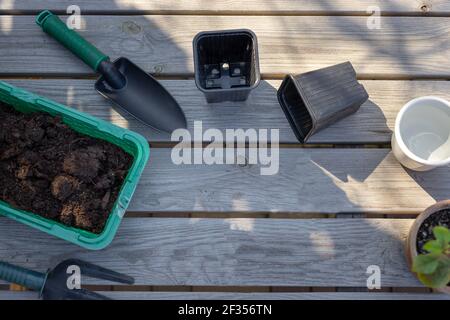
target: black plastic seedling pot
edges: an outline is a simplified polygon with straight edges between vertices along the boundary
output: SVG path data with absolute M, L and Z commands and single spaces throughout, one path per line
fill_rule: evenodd
M 198 33 L 193 40 L 195 79 L 197 87 L 205 94 L 208 103 L 226 101 L 242 101 L 247 99 L 250 91 L 258 85 L 260 80 L 259 61 L 256 35 L 251 30 L 243 29 L 237 30 L 211 31 Z
M 356 79 L 356 73 L 350 62 L 346 62 L 340 64 L 295 76 L 289 75 L 286 76 L 278 91 L 278 100 L 298 140 L 303 143 L 307 141 L 312 135 L 345 117 L 357 111 L 362 104 L 368 99 L 368 95 L 365 89 Z

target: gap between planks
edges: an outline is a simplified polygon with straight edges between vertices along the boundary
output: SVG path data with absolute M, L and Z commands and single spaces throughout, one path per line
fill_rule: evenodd
M 402 211 L 400 212 L 392 212 L 388 214 L 384 213 L 328 213 L 301 212 L 295 213 L 287 213 L 279 212 L 275 213 L 267 212 L 229 212 L 225 213 L 211 212 L 194 213 L 182 212 L 166 212 L 162 213 L 152 212 L 127 212 L 124 218 L 130 218 L 128 219 L 139 218 L 199 218 L 203 219 L 214 218 L 227 219 L 231 218 L 254 219 L 325 219 L 348 218 L 357 218 L 378 219 L 382 218 L 389 219 L 415 219 L 420 212 L 408 212 Z
M 34 73 L 30 72 L 24 73 L 15 73 L 1 72 L 0 70 L 0 80 L 60 80 L 96 80 L 99 76 L 94 73 L 69 73 L 65 74 L 49 73 Z M 426 74 L 418 75 L 387 74 L 367 73 L 359 73 L 357 76 L 357 80 L 386 81 L 398 81 L 402 80 L 409 81 L 450 81 L 450 77 L 443 75 L 430 75 Z M 147 72 L 158 80 L 194 80 L 195 75 L 192 73 L 170 73 L 160 74 L 152 72 Z M 268 80 L 266 81 L 275 80 L 283 80 L 286 74 L 266 73 L 261 73 L 261 81 Z
M 425 300 L 450 300 L 450 296 L 443 294 L 413 293 L 395 292 L 377 292 L 373 293 L 357 292 L 300 292 L 288 293 L 278 292 L 268 293 L 252 292 L 248 293 L 224 292 L 98 292 L 108 296 L 113 299 L 124 300 L 177 300 L 175 301 L 185 300 L 250 300 L 256 301 L 263 300 L 356 300 L 416 300 L 420 301 Z M 18 300 L 37 300 L 36 294 L 32 292 L 0 292 L 0 299 L 9 300 L 9 299 Z
M 82 10 L 82 15 L 91 16 L 137 16 L 146 15 L 150 16 L 154 15 L 177 16 L 295 16 L 301 17 L 316 16 L 370 16 L 374 13 L 364 11 L 345 10 L 339 11 L 315 10 L 277 11 L 259 11 L 255 10 L 249 11 L 227 10 L 205 10 L 201 11 L 183 10 L 129 10 L 123 9 L 121 10 Z M 428 11 L 429 7 L 425 5 L 415 12 L 381 11 L 379 16 L 388 17 L 450 17 L 450 12 L 438 11 Z M 35 10 L 5 9 L 0 11 L 0 16 L 35 16 L 43 10 Z M 62 16 L 69 16 L 65 10 L 50 10 L 55 14 Z
M 337 149 L 335 148 L 344 149 L 390 149 L 392 144 L 388 143 L 367 142 L 365 143 L 304 143 L 306 144 L 298 143 L 279 143 L 279 149 L 308 149 L 310 148 L 315 149 L 319 148 L 324 149 Z M 148 141 L 149 145 L 153 148 L 159 148 L 163 149 L 168 148 L 172 148 L 179 144 L 179 142 L 168 142 Z M 244 147 L 245 149 L 254 148 L 258 147 L 259 143 L 250 143 L 247 141 L 243 145 L 239 147 Z M 205 141 L 201 143 L 203 148 L 210 146 L 218 147 L 221 145 L 216 143 L 212 142 Z M 223 143 L 222 147 L 225 149 L 230 148 L 234 149 L 238 147 L 237 141 L 235 142 L 232 148 L 229 143 Z M 192 144 L 184 143 L 182 144 L 184 148 L 190 147 L 195 149 L 199 145 L 193 142 Z M 273 143 L 269 142 L 264 146 L 270 149 Z
M 172 0 L 157 0 L 153 1 L 137 0 L 122 0 L 106 1 L 78 0 L 77 4 L 82 8 L 82 13 L 97 14 L 122 14 L 129 13 L 134 15 L 143 14 L 168 14 L 183 15 L 200 14 L 223 15 L 230 13 L 234 15 L 250 15 L 254 14 L 275 15 L 324 15 L 343 14 L 370 15 L 370 6 L 377 6 L 382 14 L 402 15 L 407 14 L 421 15 L 430 13 L 437 14 L 444 14 L 450 11 L 449 5 L 444 1 L 419 0 L 415 1 L 407 0 L 388 1 L 376 0 L 336 0 L 332 1 L 324 0 L 313 1 L 307 0 L 285 1 L 256 0 L 240 1 L 218 1 L 196 0 L 187 2 Z M 10 1 L 0 4 L 0 12 L 10 12 L 16 14 L 29 14 L 37 12 L 43 8 L 47 8 L 60 14 L 66 14 L 66 8 L 73 3 L 69 0 L 43 0 L 38 2 L 28 3 Z
M 251 293 L 256 292 L 265 293 L 276 292 L 280 293 L 311 292 L 365 292 L 369 293 L 390 292 L 415 293 L 432 293 L 434 290 L 424 287 L 388 287 L 380 289 L 375 289 L 371 290 L 365 287 L 305 287 L 287 286 L 283 287 L 269 286 L 159 286 L 137 285 L 83 285 L 83 288 L 92 291 L 115 292 L 218 292 L 216 293 L 222 292 Z M 9 285 L 0 285 L 0 291 L 22 291 L 33 292 L 26 288 L 13 284 Z

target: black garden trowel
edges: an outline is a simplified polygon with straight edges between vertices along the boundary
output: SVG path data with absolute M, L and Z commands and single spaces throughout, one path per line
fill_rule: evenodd
M 71 277 L 78 269 L 82 277 L 86 276 L 94 278 L 107 280 L 131 285 L 135 282 L 132 277 L 77 259 L 69 259 L 60 263 L 53 269 L 45 273 L 42 273 L 27 269 L 4 262 L 0 262 L 0 279 L 23 286 L 34 291 L 39 292 L 39 297 L 45 300 L 110 300 L 106 296 L 81 288 L 69 288 L 69 284 L 72 285 Z
M 95 85 L 96 90 L 107 99 L 139 120 L 157 130 L 170 133 L 174 130 L 180 128 L 186 128 L 186 117 L 176 101 L 162 85 L 154 78 L 129 60 L 123 57 L 111 62 L 108 57 L 74 31 L 69 29 L 59 18 L 46 9 L 36 17 L 36 23 L 48 34 L 54 38 L 82 60 L 95 71 L 101 74 Z

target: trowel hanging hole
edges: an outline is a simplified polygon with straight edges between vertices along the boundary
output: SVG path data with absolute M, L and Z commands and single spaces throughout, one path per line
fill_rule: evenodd
M 47 18 L 53 14 L 48 10 L 46 10 L 42 12 L 36 17 L 36 22 L 39 26 L 43 26 L 42 25 Z

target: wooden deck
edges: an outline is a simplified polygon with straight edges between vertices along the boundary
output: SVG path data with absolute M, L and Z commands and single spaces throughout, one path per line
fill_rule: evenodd
M 42 9 L 50 9 L 62 15 L 74 1 L 0 1 L 0 79 L 138 132 L 148 139 L 152 148 L 150 161 L 119 231 L 111 246 L 100 252 L 87 251 L 4 218 L 0 218 L 0 260 L 43 271 L 66 258 L 81 258 L 136 277 L 135 286 L 114 286 L 100 281 L 86 280 L 85 285 L 114 298 L 173 299 L 449 299 L 422 286 L 408 270 L 404 256 L 403 243 L 414 217 L 431 204 L 450 197 L 450 172 L 447 167 L 424 173 L 410 172 L 397 163 L 390 150 L 390 138 L 397 112 L 408 101 L 418 96 L 435 95 L 450 100 L 450 1 L 412 0 L 322 0 L 318 1 L 298 0 L 206 1 L 76 0 L 82 11 L 82 34 L 114 59 L 123 55 L 156 76 L 176 98 L 185 112 L 190 130 L 194 121 L 201 120 L 204 128 L 278 128 L 280 132 L 280 170 L 276 176 L 260 176 L 258 165 L 174 165 L 170 158 L 172 142 L 133 119 L 119 114 L 92 88 L 96 77 L 86 66 L 45 34 L 34 24 L 34 15 Z M 276 91 L 284 74 L 305 72 L 345 61 L 352 62 L 370 97 L 357 113 L 312 137 L 307 145 L 299 145 L 277 102 Z M 193 81 L 192 39 L 199 31 L 248 27 L 258 35 L 262 81 L 246 102 L 208 105 Z M 366 269 L 372 264 L 381 268 L 381 290 L 368 290 Z M 0 299 L 34 299 L 36 294 L 10 290 L 7 284 L 0 282 Z M 381 29 L 369 30 L 366 24 L 370 5 L 381 8 Z

